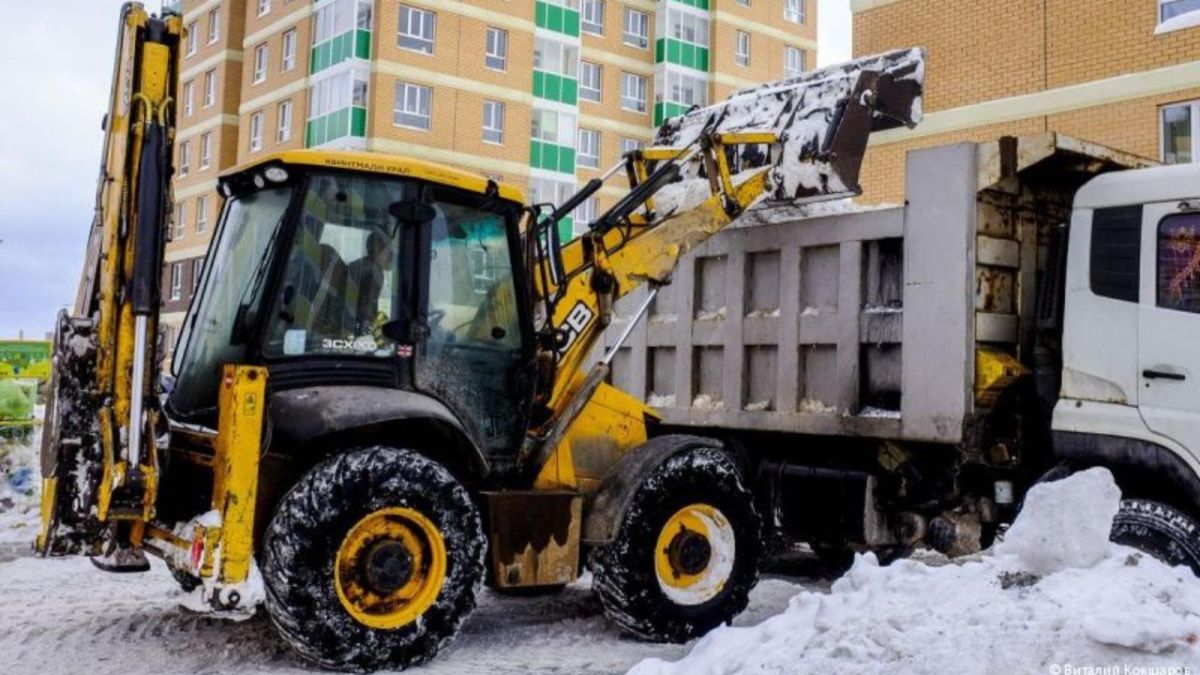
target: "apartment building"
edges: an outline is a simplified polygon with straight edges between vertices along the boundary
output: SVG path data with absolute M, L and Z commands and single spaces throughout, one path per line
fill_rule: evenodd
M 190 296 L 218 207 L 214 181 L 219 171 L 275 150 L 298 148 L 345 148 L 401 154 L 437 161 L 525 187 L 530 201 L 559 204 L 577 188 L 616 162 L 622 152 L 649 143 L 662 120 L 744 88 L 803 72 L 816 63 L 816 0 L 184 0 L 177 6 L 189 28 L 180 87 L 175 236 L 168 249 L 164 278 L 168 325 L 178 325 Z M 623 194 L 618 177 L 565 222 L 563 234 L 570 237 Z
M 873 135 L 863 170 L 864 202 L 902 202 L 906 151 L 961 140 L 974 141 L 1053 130 L 1162 162 L 1190 162 L 1200 156 L 1200 25 L 1200 0 L 1013 0 L 1001 3 L 978 0 L 852 0 L 854 48 L 856 56 L 916 45 L 927 48 L 925 120 L 917 129 L 891 131 Z

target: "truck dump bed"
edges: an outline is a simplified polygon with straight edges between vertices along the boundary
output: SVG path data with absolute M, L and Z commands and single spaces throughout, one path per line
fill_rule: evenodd
M 1068 222 L 1074 190 L 1098 172 L 1149 165 L 1147 160 L 1051 133 L 984 143 L 964 143 L 910 152 L 907 161 L 907 205 L 872 209 L 761 206 L 686 257 L 613 361 L 613 383 L 654 405 L 672 425 L 960 443 L 976 407 L 977 353 L 982 349 L 1014 356 L 1032 370 L 1038 358 L 1055 358 L 1053 346 L 1038 338 L 1037 289 L 1056 227 Z M 643 289 L 618 305 L 618 321 L 606 336 L 606 348 L 612 348 L 629 315 L 645 298 Z M 1043 303 L 1043 329 L 1053 334 L 1056 302 Z

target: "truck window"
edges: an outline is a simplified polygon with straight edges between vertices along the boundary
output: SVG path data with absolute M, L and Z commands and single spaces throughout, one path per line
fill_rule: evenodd
M 1090 258 L 1090 286 L 1095 295 L 1131 302 L 1138 302 L 1142 205 L 1098 209 L 1094 212 Z
M 1189 312 L 1200 313 L 1200 212 L 1166 216 L 1159 224 L 1157 238 L 1157 305 L 1164 308 Z

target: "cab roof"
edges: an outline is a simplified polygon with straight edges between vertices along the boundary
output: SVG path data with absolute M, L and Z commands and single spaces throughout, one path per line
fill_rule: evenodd
M 1200 200 L 1200 164 L 1189 163 L 1108 173 L 1095 177 L 1079 190 L 1075 198 L 1075 208 L 1099 208 L 1171 201 Z
M 222 178 L 243 173 L 270 163 L 277 163 L 386 174 L 424 180 L 484 194 L 490 179 L 483 176 L 442 164 L 412 157 L 375 152 L 336 150 L 303 149 L 273 152 L 222 173 Z M 508 183 L 497 183 L 500 197 L 524 205 L 525 198 L 522 190 Z

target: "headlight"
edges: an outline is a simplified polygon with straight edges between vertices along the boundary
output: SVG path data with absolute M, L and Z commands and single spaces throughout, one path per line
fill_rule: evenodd
M 258 174 L 256 173 L 253 178 L 253 183 L 256 188 L 260 189 L 265 188 L 266 182 L 262 174 Z
M 287 181 L 289 176 L 286 170 L 277 166 L 273 166 L 266 169 L 264 173 L 266 179 L 274 183 L 281 183 Z

